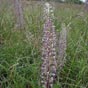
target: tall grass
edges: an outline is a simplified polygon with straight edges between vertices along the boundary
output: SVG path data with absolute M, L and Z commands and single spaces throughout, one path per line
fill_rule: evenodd
M 38 2 L 32 2 L 33 8 L 31 7 L 31 3 L 25 3 L 24 1 L 24 7 L 23 5 L 25 20 L 26 24 L 24 25 L 26 26 L 25 30 L 19 31 L 21 30 L 15 30 L 14 27 L 15 23 L 14 18 L 14 16 L 11 10 L 11 8 L 9 5 L 6 9 L 6 5 L 1 8 L 4 10 L 0 10 L 3 12 L 0 12 L 0 42 L 2 41 L 2 43 L 0 43 L 0 83 L 1 88 L 41 88 L 39 85 L 40 66 L 41 62 L 41 46 L 42 26 L 44 21 L 42 19 L 42 3 Z M 59 80 L 55 86 L 54 88 L 87 88 L 88 86 L 88 29 L 88 17 L 86 13 L 77 6 L 75 5 L 72 6 L 64 4 L 63 5 L 58 3 L 59 4 L 55 4 L 55 22 L 57 34 L 59 34 L 59 33 L 61 29 L 61 24 L 64 22 L 67 26 L 68 35 L 67 38 L 67 48 L 66 52 L 67 54 L 66 59 L 66 63 L 62 70 L 59 70 L 58 68 L 58 76 Z M 79 12 L 83 12 L 83 15 L 77 15 L 81 13 Z M 71 24 L 68 26 L 69 22 Z
M 56 9 L 56 27 L 57 25 L 56 29 L 57 31 L 61 29 L 61 26 L 60 26 L 62 22 L 66 22 L 64 23 L 67 24 L 68 37 L 67 40 L 67 51 L 66 49 L 67 54 L 66 59 L 66 63 L 64 67 L 59 73 L 60 77 L 59 75 L 60 88 L 87 88 L 88 86 L 88 76 L 87 78 L 88 74 L 88 54 L 87 56 L 88 50 L 87 46 L 88 44 L 88 25 L 87 27 L 88 23 L 88 17 L 86 13 L 84 11 L 82 6 L 79 6 L 80 8 L 76 8 L 74 4 L 74 8 L 73 6 L 68 6 L 64 5 L 61 7 L 56 6 L 58 7 L 56 8 L 60 8 L 58 9 L 60 10 Z M 83 13 L 83 15 L 78 15 L 76 14 L 81 14 L 79 13 Z M 70 24 L 68 27 L 69 22 Z M 80 9 L 81 7 L 83 9 Z
M 30 12 L 25 10 L 25 13 L 24 12 L 26 23 L 26 29 L 21 31 L 22 30 L 15 30 L 14 27 L 15 25 L 13 13 L 10 10 L 10 8 L 1 8 L 5 10 L 4 12 L 3 10 L 1 15 L 0 13 L 0 35 L 2 36 L 3 40 L 3 44 L 0 44 L 0 86 L 3 86 L 0 88 L 26 88 L 28 86 L 32 86 L 30 87 L 35 88 L 37 85 L 37 88 L 39 88 L 38 85 L 39 75 L 38 77 L 39 71 L 39 67 L 41 62 L 40 59 L 40 42 L 39 44 L 41 34 L 40 34 L 42 23 L 39 19 L 41 14 L 39 14 L 36 10 L 31 13 Z M 35 9 L 41 9 L 41 7 L 39 6 Z M 30 22 L 31 18 L 33 20 Z M 23 8 L 25 9 L 25 7 Z

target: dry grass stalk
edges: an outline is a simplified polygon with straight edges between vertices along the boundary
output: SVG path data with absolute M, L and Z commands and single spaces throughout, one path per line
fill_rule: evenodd
M 88 11 L 88 0 L 86 0 L 85 5 L 86 10 Z
M 16 27 L 19 29 L 23 29 L 24 27 L 24 18 L 22 9 L 22 5 L 21 0 L 14 0 L 14 6 L 15 12 L 14 10 L 15 14 L 16 22 Z
M 58 63 L 60 68 L 62 68 L 64 66 L 65 60 L 66 50 L 67 38 L 67 32 L 65 24 L 63 22 L 62 26 L 62 29 L 60 33 L 59 41 L 59 45 L 58 49 L 59 47 L 58 56 L 59 56 Z

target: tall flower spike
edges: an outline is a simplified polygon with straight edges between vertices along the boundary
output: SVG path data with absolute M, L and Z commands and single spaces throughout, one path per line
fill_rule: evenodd
M 41 84 L 43 88 L 53 88 L 53 85 L 56 80 L 57 74 L 56 75 L 57 71 L 57 67 L 56 56 L 56 38 L 55 27 L 52 21 L 53 21 L 52 18 L 52 16 L 50 16 L 50 9 L 51 7 L 49 3 L 46 3 L 45 6 L 45 11 L 44 11 L 46 15 L 45 16 L 47 17 L 44 18 L 45 22 L 43 31 L 42 46 L 42 59 L 41 74 Z

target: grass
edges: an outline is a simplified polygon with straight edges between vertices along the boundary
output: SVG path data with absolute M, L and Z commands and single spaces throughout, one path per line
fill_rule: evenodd
M 41 58 L 41 42 L 43 26 L 44 20 L 43 22 L 42 15 L 43 17 L 42 10 L 43 12 L 42 4 L 38 4 L 41 2 L 32 2 L 32 4 L 30 3 L 26 5 L 26 3 L 25 2 L 23 6 L 24 10 L 25 24 L 25 29 L 23 30 L 14 29 L 14 26 L 15 24 L 13 12 L 10 6 L 7 6 L 3 4 L 2 10 L 0 15 L 0 86 L 3 86 L 0 88 L 41 88 L 39 83 L 40 77 L 39 79 L 40 74 Z M 53 6 L 55 6 L 55 24 L 57 33 L 58 35 L 61 29 L 61 24 L 64 23 L 67 25 L 70 23 L 70 24 L 67 28 L 68 33 L 67 40 L 66 60 L 66 61 L 65 65 L 61 71 L 58 67 L 58 76 L 59 80 L 54 86 L 54 88 L 88 88 L 88 29 L 88 18 L 87 14 L 84 10 L 82 5 L 75 5 L 61 4 L 57 3 Z M 33 8 L 32 6 L 33 4 Z
M 76 7 L 71 7 L 71 6 L 66 8 L 66 5 L 65 8 L 61 7 L 60 6 L 60 10 L 56 9 L 56 13 L 57 29 L 58 31 L 58 27 L 59 29 L 62 22 L 63 22 L 68 25 L 70 23 L 71 23 L 69 28 L 68 26 L 67 29 L 68 33 L 67 42 L 68 40 L 67 46 L 67 50 L 66 63 L 64 67 L 60 73 L 60 81 L 61 87 L 59 88 L 87 88 L 88 86 L 88 76 L 87 78 L 88 72 L 88 54 L 87 56 L 88 50 L 87 46 L 88 44 L 88 32 L 87 30 L 88 26 L 87 26 L 88 24 L 87 19 L 88 21 L 88 16 L 86 14 L 82 9 L 80 11 L 80 8 L 76 9 Z M 83 12 L 83 16 L 78 15 L 76 15 L 80 13 Z M 61 10 L 62 9 L 64 10 Z

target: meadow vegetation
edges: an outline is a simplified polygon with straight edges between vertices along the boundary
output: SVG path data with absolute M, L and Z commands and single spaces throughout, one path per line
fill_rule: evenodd
M 32 1 L 34 2 L 30 2 L 26 1 L 28 2 L 23 2 L 23 10 L 25 22 L 25 27 L 23 30 L 15 28 L 15 22 L 13 8 L 12 2 L 11 5 L 9 5 L 5 3 L 0 6 L 0 88 L 41 88 L 39 83 L 40 77 L 41 56 L 41 43 L 43 27 L 44 22 L 43 17 L 43 4 L 42 2 L 38 2 Z M 51 2 L 51 3 L 55 8 L 54 12 L 55 16 L 54 22 L 57 35 L 58 38 L 59 33 L 61 30 L 61 24 L 64 23 L 66 24 L 67 32 L 67 43 L 66 58 L 66 62 L 62 70 L 59 70 L 58 68 L 58 80 L 56 84 L 55 83 L 54 88 L 88 88 L 88 14 L 84 9 L 84 6 L 82 5 L 68 4 L 64 3 L 66 4 L 55 3 Z

